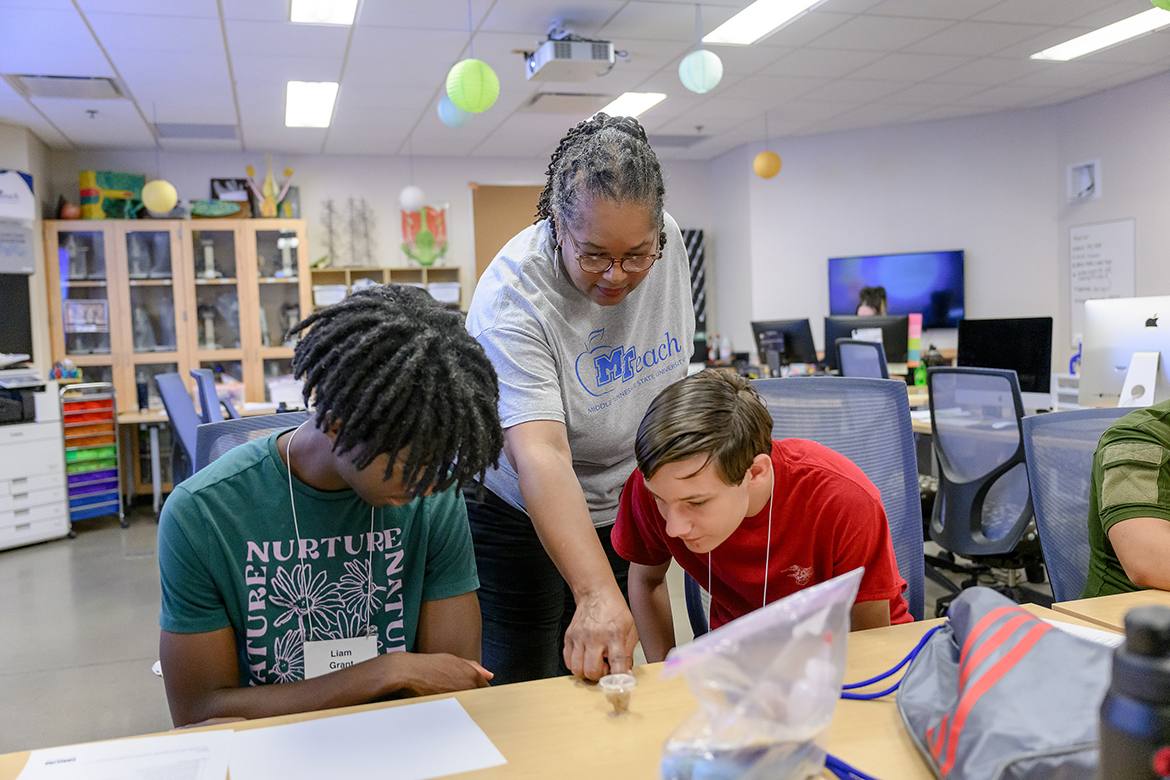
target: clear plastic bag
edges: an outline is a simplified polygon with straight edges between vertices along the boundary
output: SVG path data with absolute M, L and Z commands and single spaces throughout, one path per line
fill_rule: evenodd
M 824 765 L 824 743 L 841 690 L 846 664 L 846 636 L 850 628 L 849 617 L 863 573 L 861 568 L 781 599 L 669 652 L 662 673 L 664 679 L 681 673 L 701 706 L 675 729 L 664 744 L 661 766 L 662 780 L 801 780 L 819 775 Z

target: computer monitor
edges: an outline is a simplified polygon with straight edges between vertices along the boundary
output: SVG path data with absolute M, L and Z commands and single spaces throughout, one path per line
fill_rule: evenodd
M 752 322 L 752 327 L 756 342 L 760 363 L 778 372 L 779 365 L 795 363 L 817 363 L 817 357 L 809 319 L 784 320 Z M 769 352 L 773 355 L 777 365 L 772 365 L 769 361 Z
M 1025 407 L 1046 408 L 1050 407 L 1050 389 L 1053 321 L 1051 317 L 998 319 L 964 319 L 958 323 L 958 346 L 957 365 L 984 368 L 1009 369 L 1016 372 L 1022 394 L 1041 394 L 1048 397 L 1025 398 Z
M 855 315 L 859 300 L 859 292 L 863 287 L 882 286 L 887 292 L 887 315 L 923 314 L 923 328 L 954 328 L 964 315 L 965 305 L 964 280 L 964 250 L 828 258 L 830 315 Z M 826 345 L 827 354 L 831 345 Z
M 29 289 L 29 276 L 24 274 L 0 274 L 0 353 L 33 354 L 33 346 Z
M 1154 392 L 1154 403 L 1170 399 L 1170 296 L 1145 297 L 1086 300 L 1079 387 L 1079 403 L 1083 406 L 1114 407 L 1118 404 L 1133 353 L 1141 351 L 1157 351 L 1161 354 Z
M 896 366 L 904 365 L 908 359 L 908 346 L 909 316 L 830 316 L 825 318 L 825 359 L 829 369 L 838 370 L 835 342 L 839 338 L 859 338 L 863 340 L 874 340 L 864 331 L 881 330 L 881 339 L 888 363 L 896 367 L 889 373 L 906 373 L 904 368 L 900 370 Z

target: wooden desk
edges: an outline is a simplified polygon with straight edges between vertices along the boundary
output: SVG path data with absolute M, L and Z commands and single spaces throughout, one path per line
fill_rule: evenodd
M 1098 626 L 1119 631 L 1124 631 L 1124 616 L 1129 610 L 1139 606 L 1156 605 L 1170 607 L 1170 592 L 1152 589 L 1128 593 L 1058 603 L 1053 605 L 1053 609 L 1060 613 L 1088 621 Z
M 660 664 L 640 666 L 633 671 L 638 681 L 627 717 L 611 717 L 609 704 L 597 688 L 569 676 L 452 694 L 508 760 L 508 765 L 452 776 L 473 780 L 598 780 L 651 780 L 657 778 L 662 745 L 667 736 L 697 705 L 681 677 L 668 680 L 659 679 Z M 840 701 L 829 736 L 828 751 L 866 772 L 890 780 L 931 780 L 933 776 L 905 731 L 892 696 L 882 701 Z M 943 621 L 932 620 L 850 634 L 846 681 L 858 681 L 886 670 L 903 658 L 927 630 Z M 215 726 L 210 728 L 251 729 L 439 698 L 431 697 Z M 28 751 L 0 755 L 0 780 L 13 780 L 27 761 Z M 1085 626 L 1083 621 L 1034 606 L 1024 607 L 1037 616 Z
M 907 387 L 909 404 L 911 408 L 920 408 L 928 405 L 929 399 L 929 395 L 925 385 L 918 386 L 914 385 L 908 385 Z

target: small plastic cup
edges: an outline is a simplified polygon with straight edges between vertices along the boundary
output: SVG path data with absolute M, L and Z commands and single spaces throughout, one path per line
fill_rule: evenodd
M 597 684 L 605 694 L 607 699 L 612 706 L 614 715 L 621 715 L 629 712 L 630 699 L 632 692 L 636 685 L 636 680 L 632 674 L 611 674 L 602 677 Z

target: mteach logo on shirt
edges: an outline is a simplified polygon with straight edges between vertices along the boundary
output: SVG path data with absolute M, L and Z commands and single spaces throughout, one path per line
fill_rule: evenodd
M 661 343 L 645 348 L 633 346 L 606 344 L 603 328 L 590 333 L 587 345 L 588 349 L 577 356 L 575 366 L 578 379 L 583 389 L 591 395 L 600 397 L 614 392 L 636 377 L 641 381 L 660 375 L 680 366 L 687 358 L 677 339 L 666 332 Z M 668 365 L 663 365 L 677 356 L 679 358 Z M 645 373 L 651 369 L 658 369 L 650 374 Z

